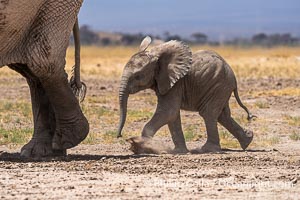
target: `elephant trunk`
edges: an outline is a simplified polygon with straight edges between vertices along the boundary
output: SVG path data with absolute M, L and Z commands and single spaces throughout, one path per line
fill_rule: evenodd
M 122 137 L 122 130 L 124 126 L 126 120 L 127 112 L 127 104 L 129 95 L 128 84 L 128 77 L 123 75 L 119 92 L 119 96 L 120 114 L 120 118 L 119 122 L 118 135 L 117 137 Z

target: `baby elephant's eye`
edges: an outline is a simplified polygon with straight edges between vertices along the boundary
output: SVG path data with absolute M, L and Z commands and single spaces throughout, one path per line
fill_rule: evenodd
M 137 79 L 138 81 L 142 79 L 143 79 L 144 75 L 140 74 L 138 75 L 137 75 L 134 77 L 136 81 Z

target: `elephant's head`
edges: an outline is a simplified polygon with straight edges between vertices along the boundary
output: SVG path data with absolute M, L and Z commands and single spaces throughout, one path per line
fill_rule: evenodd
M 139 52 L 132 56 L 128 63 L 126 65 L 123 72 L 119 93 L 120 103 L 120 120 L 118 133 L 118 137 L 121 137 L 121 132 L 126 120 L 127 106 L 127 102 L 129 94 L 133 94 L 137 92 L 148 88 L 152 88 L 160 95 L 165 95 L 174 85 L 177 81 L 187 74 L 191 66 L 192 58 L 192 54 L 190 48 L 182 42 L 174 41 L 167 42 L 154 47 L 150 51 L 147 50 L 151 42 L 151 37 L 146 37 L 141 43 Z

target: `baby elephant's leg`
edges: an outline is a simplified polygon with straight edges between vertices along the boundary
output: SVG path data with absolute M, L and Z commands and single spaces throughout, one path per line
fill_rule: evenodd
M 158 97 L 158 104 L 155 113 L 150 120 L 144 127 L 142 132 L 142 136 L 145 137 L 153 137 L 158 130 L 163 126 L 170 123 L 170 122 L 175 121 L 180 112 L 181 97 L 176 92 L 176 91 L 171 90 L 167 95 Z
M 204 153 L 215 152 L 219 152 L 223 151 L 221 149 L 219 137 L 217 125 L 217 120 L 212 117 L 203 116 L 205 122 L 207 134 L 207 140 L 205 144 L 201 147 L 191 151 L 191 153 Z
M 156 111 L 154 115 L 152 117 L 149 122 L 147 122 L 142 131 L 142 137 L 145 137 L 152 138 L 159 129 L 163 126 L 167 124 L 168 124 L 170 117 L 171 114 L 168 114 L 171 112 L 158 112 Z
M 223 110 L 221 114 L 218 119 L 219 123 L 225 127 L 235 138 L 237 138 L 243 150 L 245 150 L 249 145 L 252 141 L 253 137 L 253 132 L 248 130 L 244 130 L 231 116 L 229 105 L 227 104 Z
M 175 147 L 173 151 L 173 153 L 187 153 L 188 151 L 187 147 L 186 146 L 185 140 L 182 129 L 181 122 L 180 113 L 178 113 L 178 115 L 176 119 L 168 124 L 168 125 Z
M 211 118 L 204 118 L 205 123 L 207 132 L 207 142 L 202 146 L 201 150 L 204 152 L 220 152 L 221 150 L 219 135 L 218 131 L 217 122 L 215 119 Z
M 159 128 L 168 123 L 166 113 L 155 113 L 153 117 L 151 119 L 144 127 L 142 132 L 142 136 L 129 138 L 127 141 L 131 144 L 130 150 L 131 150 L 136 154 L 158 154 L 165 153 L 164 147 L 163 146 L 152 141 L 152 139 L 155 134 L 158 130 Z
M 152 146 L 154 150 L 153 145 L 149 143 L 151 138 L 152 138 L 159 129 L 163 126 L 170 123 L 170 122 L 175 121 L 180 109 L 180 103 L 179 98 L 174 98 L 170 95 L 168 96 L 162 97 L 159 99 L 159 103 L 155 112 L 155 113 L 150 120 L 144 127 L 142 131 L 142 137 L 138 139 L 133 139 L 131 145 L 132 145 L 131 149 L 135 149 L 140 148 L 146 146 L 143 144 L 147 144 L 147 149 L 151 149 Z M 142 149 L 137 149 L 139 150 L 135 152 L 144 152 L 144 150 Z M 164 149 L 161 147 L 159 147 L 159 149 Z M 156 146 L 155 149 L 157 149 Z M 146 151 L 149 152 L 149 150 Z M 152 152 L 155 153 L 155 151 Z
M 141 137 L 134 137 L 129 139 L 128 141 L 129 141 L 131 145 L 130 149 L 136 154 L 141 154 L 145 153 L 150 154 L 156 154 L 165 153 L 165 147 L 160 144 L 157 144 L 151 141 L 156 132 L 163 126 L 169 123 L 169 121 L 172 117 L 170 116 L 172 116 L 171 112 L 165 111 L 167 112 L 160 112 L 156 111 L 155 113 L 148 123 L 144 126 Z

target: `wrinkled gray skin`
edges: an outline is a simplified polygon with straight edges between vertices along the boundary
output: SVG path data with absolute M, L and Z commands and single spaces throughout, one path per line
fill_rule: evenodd
M 181 125 L 180 113 L 180 109 L 198 112 L 203 118 L 205 122 L 207 133 L 207 140 L 203 147 L 192 151 L 194 153 L 213 152 L 217 152 L 221 151 L 220 143 L 217 125 L 218 122 L 224 126 L 240 143 L 242 149 L 246 149 L 253 139 L 253 132 L 244 130 L 231 116 L 229 105 L 229 99 L 233 91 L 240 106 L 244 108 L 248 114 L 248 120 L 253 117 L 246 107 L 242 104 L 238 96 L 236 78 L 230 66 L 217 53 L 210 51 L 198 51 L 192 54 L 188 46 L 179 41 L 171 41 L 154 47 L 149 51 L 146 50 L 152 40 L 148 36 L 141 44 L 140 51 L 131 58 L 125 67 L 123 72 L 119 95 L 120 95 L 120 109 L 121 115 L 119 129 L 119 136 L 121 136 L 121 132 L 125 122 L 126 118 L 128 96 L 142 90 L 149 88 L 153 89 L 156 93 L 158 100 L 157 107 L 155 113 L 151 119 L 144 127 L 142 131 L 142 138 L 132 138 L 130 143 L 136 146 L 130 149 L 144 148 L 143 146 L 163 125 L 168 125 L 175 146 L 174 153 L 188 153 Z M 141 150 L 136 150 L 135 153 L 144 152 Z
M 32 139 L 21 150 L 21 155 L 27 157 L 40 157 L 64 154 L 66 149 L 76 146 L 87 136 L 89 129 L 89 125 L 81 110 L 78 102 L 68 82 L 67 75 L 64 69 L 65 65 L 65 57 L 71 31 L 76 21 L 77 15 L 83 0 L 4 0 L 0 2 L 0 67 L 6 65 L 18 72 L 26 78 L 30 89 L 34 122 L 34 131 Z

